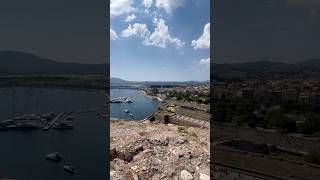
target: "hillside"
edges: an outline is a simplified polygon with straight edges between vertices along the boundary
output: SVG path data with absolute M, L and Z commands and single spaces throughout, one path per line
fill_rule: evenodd
M 213 71 L 216 72 L 229 72 L 233 71 L 238 72 L 292 72 L 307 71 L 320 72 L 320 59 L 309 59 L 311 60 L 306 60 L 301 62 L 290 64 L 283 63 L 279 62 L 265 61 L 247 62 L 243 63 L 223 64 L 213 64 Z
M 210 82 L 208 81 L 138 81 L 129 81 L 121 79 L 122 78 L 111 77 L 110 80 L 110 84 L 114 86 L 118 86 L 133 85 L 165 85 L 178 86 L 194 84 L 202 84 Z
M 28 53 L 23 52 L 11 51 L 0 51 L 0 75 L 100 75 L 107 74 L 107 66 L 104 64 L 92 64 L 70 63 L 65 63 L 36 56 L 36 55 Z

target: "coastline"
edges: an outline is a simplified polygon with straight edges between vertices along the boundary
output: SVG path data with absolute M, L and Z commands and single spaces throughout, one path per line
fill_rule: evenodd
M 157 101 L 162 102 L 165 101 L 161 98 L 157 96 L 153 96 L 148 94 L 143 90 L 141 90 L 144 94 L 146 96 L 152 99 L 159 100 Z

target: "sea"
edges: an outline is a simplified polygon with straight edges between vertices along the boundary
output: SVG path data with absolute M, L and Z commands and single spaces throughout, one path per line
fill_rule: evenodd
M 107 168 L 107 155 L 108 131 L 107 126 L 108 120 L 98 116 L 94 110 L 98 111 L 102 111 L 106 102 L 103 94 L 94 91 L 71 89 L 55 89 L 33 88 L 0 88 L 0 120 L 12 119 L 12 117 L 30 113 L 40 113 L 73 111 L 90 110 L 94 112 L 82 113 L 74 113 L 74 129 L 70 130 L 57 130 L 51 129 L 47 131 L 40 130 L 33 130 L 25 131 L 21 130 L 7 131 L 0 131 L 0 177 L 24 180 L 71 180 L 106 179 L 108 171 Z M 45 155 L 56 151 L 61 153 L 64 158 L 61 162 L 50 161 L 45 159 Z M 71 165 L 78 170 L 78 174 L 72 174 L 64 171 L 63 165 Z
M 53 88 L 0 88 L 0 121 L 10 119 L 16 116 L 33 113 L 64 112 L 74 112 L 74 129 L 70 130 L 58 130 L 52 129 L 45 131 L 40 129 L 36 130 L 20 130 L 0 131 L 0 178 L 2 177 L 23 180 L 71 180 L 106 179 L 109 172 L 107 168 L 108 139 L 109 135 L 108 125 L 109 119 L 98 116 L 96 112 L 101 112 L 109 102 L 103 94 L 96 90 Z M 110 98 L 121 97 L 129 97 L 133 98 L 133 103 L 121 104 L 110 103 L 110 118 L 140 120 L 149 116 L 159 107 L 160 103 L 156 100 L 149 98 L 141 90 L 127 89 L 110 89 Z M 63 160 L 59 162 L 53 162 L 45 159 L 45 155 L 53 152 L 59 152 L 63 155 Z M 77 169 L 78 174 L 72 174 L 64 171 L 63 165 L 71 165 Z M 127 109 L 130 111 L 131 116 L 123 111 Z
M 154 113 L 160 105 L 160 102 L 145 95 L 143 91 L 134 89 L 111 89 L 110 92 L 110 99 L 111 99 L 119 97 L 128 97 L 133 98 L 133 102 L 131 103 L 111 103 L 110 105 L 110 109 L 111 117 L 114 118 L 123 119 L 142 120 L 147 117 Z M 129 113 L 126 113 L 125 110 L 129 110 Z M 130 114 L 134 115 L 132 116 L 128 115 Z

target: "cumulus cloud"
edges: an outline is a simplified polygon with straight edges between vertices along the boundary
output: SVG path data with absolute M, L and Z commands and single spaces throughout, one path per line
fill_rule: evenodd
M 185 0 L 155 0 L 155 4 L 157 8 L 163 8 L 166 12 L 170 14 L 173 10 L 179 7 L 181 7 L 185 4 Z
M 182 47 L 183 47 L 184 44 L 185 43 L 177 38 L 173 37 L 170 35 L 168 26 L 166 25 L 164 20 L 155 18 L 154 20 L 155 28 L 154 32 L 148 37 L 146 37 L 143 43 L 144 45 L 151 46 L 149 45 L 165 48 L 169 46 L 173 46 L 178 49 Z
M 143 44 L 147 46 L 154 46 L 164 48 L 166 48 L 170 46 L 174 47 L 178 49 L 184 46 L 184 42 L 170 35 L 168 26 L 166 25 L 164 20 L 162 19 L 156 19 L 155 17 L 154 22 L 155 28 L 154 32 L 151 33 L 147 27 L 147 25 L 145 24 L 136 23 L 132 25 L 133 24 L 129 24 L 128 28 L 122 31 L 121 36 L 123 37 L 138 36 L 144 39 Z
M 210 58 L 205 58 L 207 59 L 201 59 L 199 62 L 199 63 L 207 66 L 208 67 L 210 67 Z
M 130 22 L 134 20 L 135 18 L 136 20 L 136 17 L 133 13 L 132 15 L 128 15 L 125 20 L 125 22 Z
M 122 31 L 121 36 L 123 37 L 138 36 L 142 38 L 144 38 L 148 36 L 149 36 L 150 33 L 148 29 L 146 24 L 134 23 L 136 24 L 131 25 L 130 23 L 128 27 L 128 28 Z
M 118 37 L 117 33 L 113 30 L 110 28 L 110 39 L 113 40 L 117 39 Z
M 135 8 L 132 7 L 133 1 L 134 0 L 111 0 L 110 7 L 110 15 L 111 17 L 118 16 L 125 14 L 127 14 L 131 12 L 135 11 Z
M 153 0 L 143 0 L 142 4 L 143 2 L 143 4 L 146 8 L 150 8 L 152 6 L 153 2 Z
M 198 49 L 210 48 L 210 23 L 208 23 L 204 26 L 203 33 L 199 38 L 199 39 L 196 40 L 192 40 L 192 42 L 191 46 L 193 46 L 195 50 Z

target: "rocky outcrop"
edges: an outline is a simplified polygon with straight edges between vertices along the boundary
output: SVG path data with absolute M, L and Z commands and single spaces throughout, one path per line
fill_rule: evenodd
M 114 180 L 130 179 L 134 180 L 143 179 L 202 179 L 209 179 L 210 170 L 209 164 L 210 154 L 209 148 L 210 144 L 209 139 L 210 134 L 209 129 L 179 126 L 171 124 L 164 124 L 152 123 L 148 121 L 141 122 L 131 121 L 112 121 L 111 126 L 110 139 L 111 143 L 110 152 L 110 177 Z

